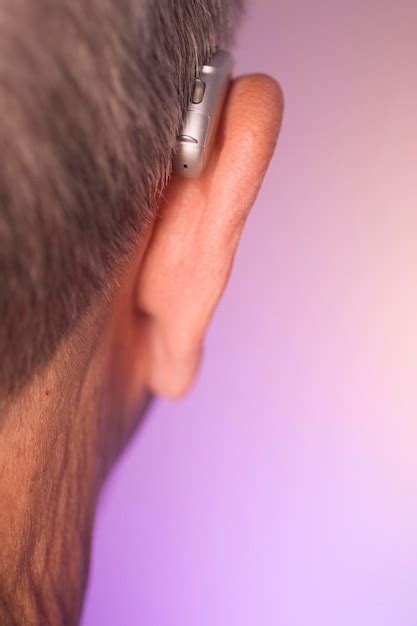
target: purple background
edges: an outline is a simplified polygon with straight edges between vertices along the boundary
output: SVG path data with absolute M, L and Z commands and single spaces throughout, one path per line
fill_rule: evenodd
M 256 0 L 239 36 L 238 71 L 267 71 L 279 79 L 286 95 L 286 113 L 278 152 L 248 224 L 228 291 L 208 335 L 204 365 L 193 393 L 179 404 L 160 400 L 109 481 L 98 516 L 90 587 L 82 626 L 415 626 L 417 622 L 417 79 L 417 6 L 415 0 L 327 0 Z

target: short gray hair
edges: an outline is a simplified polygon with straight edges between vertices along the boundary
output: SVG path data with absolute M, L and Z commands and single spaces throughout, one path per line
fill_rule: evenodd
M 35 0 L 0 0 L 0 393 L 13 391 L 52 355 L 62 338 L 70 332 L 95 295 L 105 288 L 122 256 L 127 254 L 142 232 L 144 223 L 153 217 L 155 197 L 168 180 L 177 131 L 199 66 L 217 47 L 229 45 L 242 0 Z

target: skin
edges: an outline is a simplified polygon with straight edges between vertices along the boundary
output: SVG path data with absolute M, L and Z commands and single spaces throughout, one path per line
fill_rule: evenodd
M 8 400 L 1 409 L 0 438 L 0 624 L 5 625 L 78 624 L 87 579 L 90 546 L 95 510 L 103 481 L 143 416 L 152 396 L 156 394 L 175 398 L 184 394 L 192 383 L 199 364 L 205 332 L 227 282 L 245 220 L 254 201 L 275 148 L 282 117 L 282 96 L 278 85 L 266 76 L 254 75 L 236 79 L 230 90 L 212 160 L 205 174 L 198 180 L 172 179 L 161 202 L 159 216 L 144 234 L 133 257 L 120 269 L 117 283 L 104 298 L 97 300 L 69 338 L 64 341 L 46 368 L 37 374 L 19 396 Z

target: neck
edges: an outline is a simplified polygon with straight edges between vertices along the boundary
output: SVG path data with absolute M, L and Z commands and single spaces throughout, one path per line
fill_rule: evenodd
M 104 471 L 105 460 L 103 455 L 97 455 L 101 395 L 94 386 L 98 369 L 104 369 L 105 355 L 99 354 L 93 337 L 88 345 L 79 346 L 74 339 L 59 350 L 60 368 L 53 367 L 43 372 L 15 399 L 6 406 L 0 417 L 0 542 L 1 550 L 0 573 L 0 624 L 77 624 L 87 575 L 89 547 L 95 507 Z
M 119 340 L 119 330 L 122 325 L 135 329 L 130 295 L 139 260 L 134 259 L 124 281 L 114 290 L 112 298 L 104 298 L 89 310 L 68 339 L 63 342 L 46 368 L 35 377 L 18 396 L 0 405 L 0 625 L 53 626 L 78 624 L 87 578 L 90 544 L 96 504 L 104 478 L 143 416 L 150 398 L 145 390 L 146 386 L 136 362 L 142 338 L 133 331 Z

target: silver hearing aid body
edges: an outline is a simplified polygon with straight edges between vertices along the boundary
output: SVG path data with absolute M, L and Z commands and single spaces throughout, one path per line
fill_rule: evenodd
M 197 178 L 202 174 L 209 161 L 231 75 L 233 64 L 233 57 L 229 52 L 219 49 L 201 69 L 201 73 L 195 83 L 191 100 L 188 107 L 182 128 L 177 138 L 177 148 L 173 163 L 174 173 L 189 178 Z

